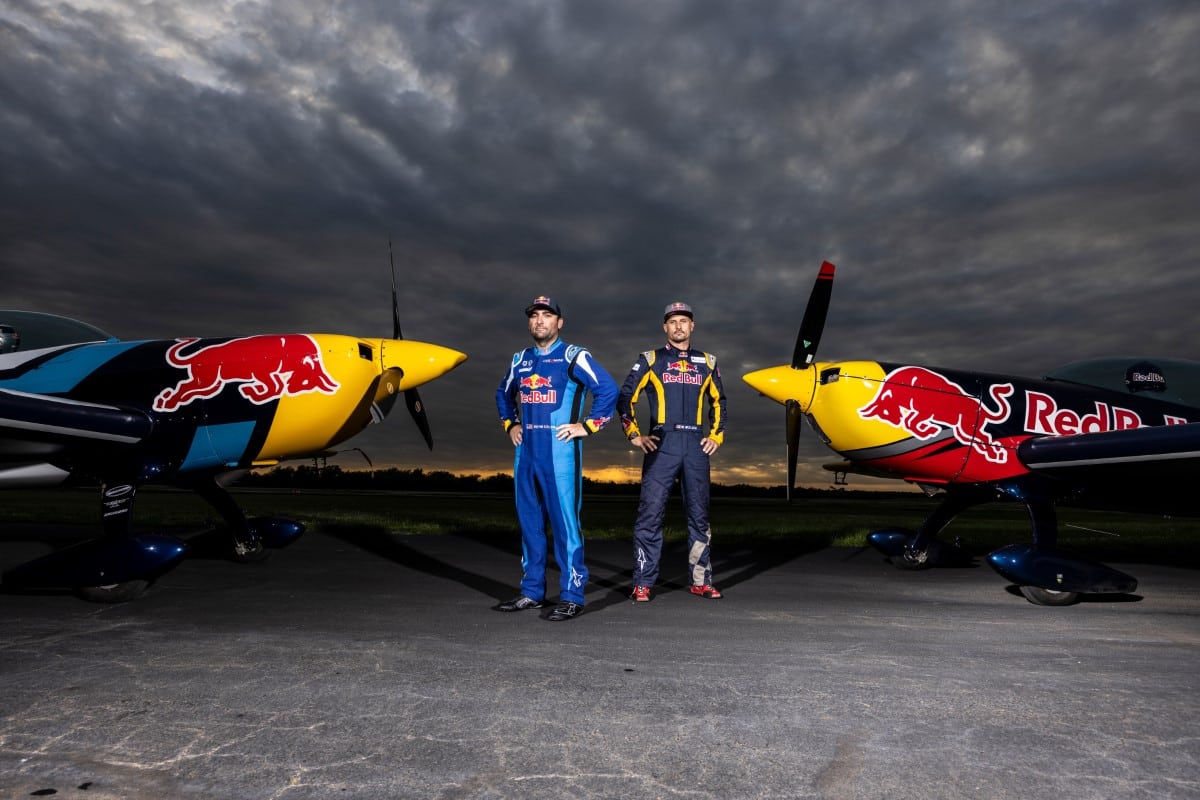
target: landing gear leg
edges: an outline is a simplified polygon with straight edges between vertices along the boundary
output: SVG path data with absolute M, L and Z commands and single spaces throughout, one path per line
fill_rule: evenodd
M 985 490 L 964 490 L 949 491 L 944 500 L 924 521 L 910 543 L 906 545 L 901 555 L 892 562 L 899 568 L 913 570 L 925 569 L 953 558 L 953 546 L 942 541 L 936 537 L 950 522 L 967 509 L 994 499 L 993 493 Z
M 101 521 L 103 534 L 106 539 L 115 540 L 131 537 L 132 510 L 137 491 L 136 484 L 106 484 L 101 487 Z M 152 582 L 148 579 L 140 578 L 121 582 L 97 586 L 76 586 L 73 592 L 82 599 L 97 603 L 115 603 L 131 601 L 142 595 L 149 587 Z
M 233 540 L 231 559 L 238 562 L 251 562 L 264 560 L 270 553 L 265 547 L 261 539 L 251 528 L 244 513 L 226 489 L 219 484 L 214 476 L 195 480 L 189 487 L 218 511 L 229 527 Z
M 1051 502 L 1041 499 L 1027 499 L 1025 504 L 1031 521 L 1034 549 L 1042 551 L 1054 551 L 1057 546 L 1058 529 L 1056 512 Z M 1074 604 L 1080 595 L 1076 592 L 1052 590 L 1029 585 L 1020 585 L 1019 589 L 1024 597 L 1033 604 L 1048 606 L 1062 606 Z
M 132 510 L 137 491 L 136 484 L 104 484 L 101 488 L 101 521 L 103 533 L 106 538 L 125 538 L 131 534 Z

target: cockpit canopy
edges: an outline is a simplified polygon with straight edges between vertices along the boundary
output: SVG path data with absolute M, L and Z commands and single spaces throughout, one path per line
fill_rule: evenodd
M 76 320 L 56 315 L 34 312 L 10 310 L 0 310 L 0 353 L 29 350 L 88 342 L 106 341 L 115 338 L 98 328 Z
M 1170 402 L 1193 406 L 1200 406 L 1200 362 L 1181 359 L 1132 356 L 1116 356 L 1075 362 L 1061 367 L 1046 375 L 1046 379 L 1067 382 L 1122 392 L 1133 392 L 1126 381 L 1131 367 L 1155 366 L 1165 388 L 1160 391 L 1142 391 L 1138 395 Z

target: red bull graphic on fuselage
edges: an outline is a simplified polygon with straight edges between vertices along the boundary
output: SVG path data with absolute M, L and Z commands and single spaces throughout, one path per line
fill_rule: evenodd
M 557 390 L 552 388 L 552 378 L 535 374 L 520 378 L 521 401 L 526 403 L 545 404 L 557 404 Z
M 989 397 L 996 407 L 990 408 L 959 385 L 942 375 L 922 367 L 906 366 L 894 370 L 887 375 L 872 401 L 858 410 L 859 418 L 880 420 L 901 429 L 922 440 L 928 440 L 948 430 L 959 443 L 972 448 L 991 463 L 1006 464 L 1010 456 L 1008 450 L 985 430 L 986 425 L 1003 423 L 1009 419 L 1012 409 L 1008 399 L 1015 389 L 1012 383 L 994 384 L 989 388 Z
M 1022 422 L 1019 429 L 1008 428 L 1008 439 L 1015 433 L 1020 440 L 1032 435 L 1065 436 L 1086 433 L 1099 433 L 1145 427 L 1149 425 L 1137 410 L 1095 399 L 1087 412 L 1064 406 L 1060 400 L 1047 392 L 1025 387 L 1020 399 L 1024 404 L 1024 411 L 1013 417 L 1014 383 L 1008 382 L 987 384 L 988 403 L 970 394 L 959 384 L 939 373 L 922 367 L 904 366 L 891 370 L 870 403 L 857 410 L 860 418 L 881 420 L 925 441 L 948 429 L 958 442 L 973 449 L 994 464 L 1008 463 L 1012 441 L 1006 449 L 994 431 L 1010 420 Z M 1163 424 L 1181 424 L 1189 421 L 1184 417 L 1164 414 Z
M 1001 480 L 1029 472 L 1016 455 L 1021 443 L 1033 437 L 1087 435 L 1200 421 L 1186 406 L 1131 394 L 1126 400 L 1100 387 L 972 373 L 941 372 L 918 366 L 874 364 L 878 372 L 867 369 L 861 376 L 863 392 L 855 398 L 851 420 L 873 423 L 863 429 L 852 425 L 858 439 L 835 430 L 831 446 L 853 460 L 874 463 L 882 469 L 931 482 L 972 482 Z M 890 438 L 873 426 L 881 423 L 904 434 L 902 438 Z M 842 372 L 842 381 L 854 372 Z
M 319 347 L 313 338 L 300 334 L 266 335 L 234 339 L 200 348 L 192 352 L 184 352 L 199 340 L 195 338 L 177 339 L 164 356 L 169 365 L 187 370 L 188 375 L 173 387 L 164 390 L 153 400 L 154 411 L 171 412 L 198 400 L 216 397 L 228 384 L 239 384 L 239 393 L 253 404 L 260 405 L 286 396 L 317 392 L 333 395 L 340 386 L 324 368 Z
M 1057 400 L 1049 394 L 1026 389 L 1025 395 L 1026 407 L 1024 421 L 1024 431 L 1036 434 L 1060 436 L 1084 433 L 1096 433 L 1145 427 L 1142 418 L 1136 411 L 1100 401 L 1093 403 L 1094 409 L 1091 413 L 1080 413 L 1068 408 L 1060 408 Z M 1164 415 L 1164 424 L 1180 424 L 1188 421 L 1183 417 Z

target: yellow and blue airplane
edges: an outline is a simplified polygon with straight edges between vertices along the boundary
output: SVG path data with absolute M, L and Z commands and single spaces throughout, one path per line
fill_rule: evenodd
M 394 329 L 392 339 L 314 333 L 272 334 L 227 338 L 121 341 L 85 323 L 53 315 L 24 311 L 0 311 L 0 488 L 100 484 L 101 536 L 5 571 L 4 589 L 69 588 L 93 602 L 115 602 L 133 599 L 184 556 L 186 544 L 172 536 L 132 532 L 131 515 L 138 488 L 148 484 L 166 484 L 195 491 L 218 510 L 232 533 L 232 558 L 250 561 L 297 538 L 304 526 L 282 517 L 248 519 L 222 484 L 231 474 L 292 459 L 318 456 L 385 417 L 401 395 L 431 449 L 430 425 L 416 388 L 456 368 L 467 356 L 448 347 L 402 339 L 393 289 Z
M 1113 357 L 1073 363 L 1039 379 L 873 361 L 817 362 L 816 355 L 830 303 L 835 267 L 827 261 L 821 267 L 802 321 L 791 363 L 750 372 L 742 378 L 763 395 L 786 406 L 789 498 L 794 484 L 801 423 L 805 417 L 827 445 L 847 460 L 829 469 L 902 479 L 944 498 L 917 531 L 891 528 L 871 532 L 867 540 L 901 568 L 917 569 L 960 560 L 963 554 L 936 537 L 956 516 L 972 506 L 999 499 L 1013 499 L 1025 504 L 1032 524 L 1033 544 L 1013 544 L 987 555 L 988 563 L 1036 605 L 1066 605 L 1083 593 L 1133 593 L 1137 580 L 1108 566 L 1059 551 L 1056 504 L 1165 515 L 1196 515 L 1200 509 L 1194 490 L 1200 475 L 1200 363 L 1178 359 Z

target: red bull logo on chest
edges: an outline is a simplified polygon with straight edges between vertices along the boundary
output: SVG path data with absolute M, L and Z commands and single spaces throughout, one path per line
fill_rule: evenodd
M 665 365 L 662 377 L 663 383 L 679 383 L 697 385 L 703 383 L 704 378 L 697 367 L 686 360 L 679 360 Z
M 557 392 L 552 388 L 552 378 L 540 376 L 536 373 L 520 379 L 520 387 L 522 398 L 522 402 L 540 404 L 557 404 Z
M 1014 393 L 1013 383 L 993 384 L 989 390 L 990 399 L 995 405 L 994 409 L 968 393 L 959 385 L 940 374 L 921 367 L 905 366 L 888 373 L 872 401 L 857 411 L 861 419 L 879 419 L 922 440 L 934 438 L 943 431 L 949 431 L 960 444 L 971 447 L 992 463 L 1007 464 L 1009 452 L 985 430 L 986 425 L 1008 421 L 1012 410 L 1008 397 Z
M 204 347 L 189 353 L 183 352 L 199 339 L 179 339 L 166 353 L 166 362 L 172 366 L 187 370 L 188 375 L 172 388 L 165 389 L 154 400 L 153 407 L 155 411 L 170 412 L 197 400 L 215 397 L 229 384 L 238 384 L 241 395 L 254 404 L 261 405 L 284 396 L 318 392 L 332 395 L 340 386 L 324 369 L 318 344 L 307 335 L 264 335 L 237 339 Z

